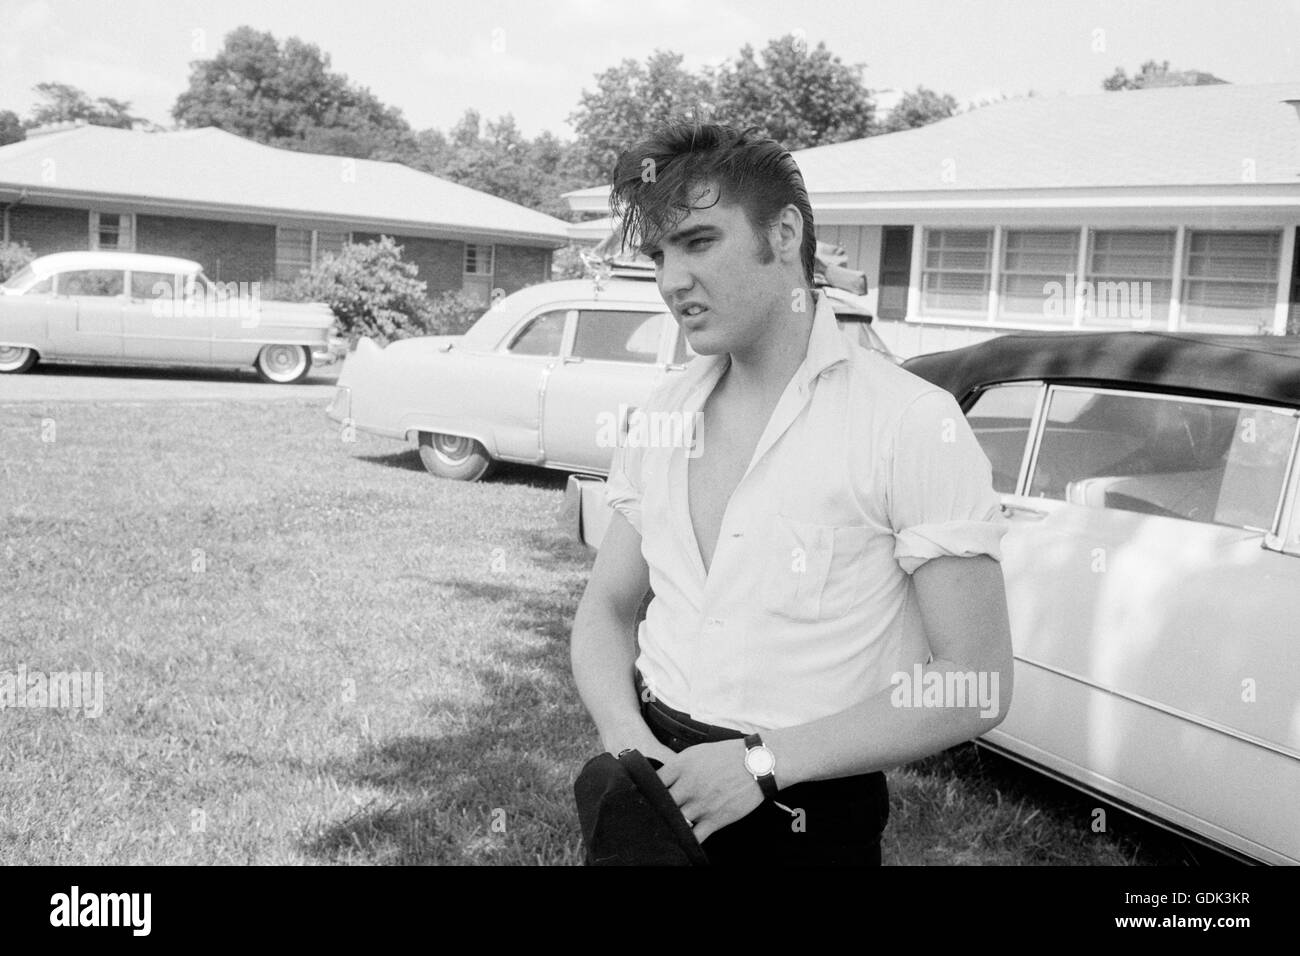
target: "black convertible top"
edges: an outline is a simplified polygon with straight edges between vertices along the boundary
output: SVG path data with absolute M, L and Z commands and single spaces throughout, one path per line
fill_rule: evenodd
M 1300 407 L 1300 337 L 1268 335 L 1219 335 L 1161 332 L 1101 332 L 1079 333 L 1035 332 L 1002 335 L 972 346 L 912 357 L 902 367 L 951 392 L 961 403 L 978 388 L 995 383 L 1030 380 L 1116 386 L 1140 390 L 1165 390 Z

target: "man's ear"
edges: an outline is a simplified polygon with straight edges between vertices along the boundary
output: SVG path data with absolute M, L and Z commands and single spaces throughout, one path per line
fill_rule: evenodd
M 804 224 L 802 215 L 794 204 L 788 204 L 779 212 L 778 217 L 771 230 L 769 237 L 773 251 L 783 263 L 801 264 Z

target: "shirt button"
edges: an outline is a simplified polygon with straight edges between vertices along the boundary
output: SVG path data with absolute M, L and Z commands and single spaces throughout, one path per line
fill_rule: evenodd
M 711 617 L 706 619 L 705 624 L 706 630 L 716 630 L 722 625 L 722 621 L 716 618 Z

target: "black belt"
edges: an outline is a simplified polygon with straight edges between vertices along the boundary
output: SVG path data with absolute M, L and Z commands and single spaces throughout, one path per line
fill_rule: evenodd
M 767 801 L 750 815 L 709 837 L 704 848 L 712 862 L 741 864 L 783 862 L 881 864 L 880 838 L 889 816 L 889 795 L 884 772 L 876 772 L 793 784 L 779 790 L 780 802 Z M 659 743 L 678 753 L 692 746 L 745 737 L 739 730 L 706 724 L 654 698 L 638 671 L 635 679 L 643 717 Z M 807 833 L 792 830 L 793 807 L 798 809 L 799 819 L 808 821 Z

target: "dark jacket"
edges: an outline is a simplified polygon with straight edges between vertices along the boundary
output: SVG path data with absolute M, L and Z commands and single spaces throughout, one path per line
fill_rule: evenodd
M 644 865 L 667 866 L 708 865 L 708 859 L 694 833 L 656 772 L 662 763 L 648 759 L 636 750 L 627 750 L 617 758 L 607 752 L 587 761 L 573 785 L 581 828 L 587 865 Z

